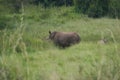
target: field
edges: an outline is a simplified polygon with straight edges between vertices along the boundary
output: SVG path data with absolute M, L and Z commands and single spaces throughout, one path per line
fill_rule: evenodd
M 120 53 L 120 20 L 118 19 L 111 19 L 106 17 L 97 19 L 89 18 L 86 16 L 82 14 L 78 14 L 73 11 L 73 7 L 67 7 L 54 8 L 44 9 L 39 6 L 39 7 L 28 6 L 30 7 L 25 7 L 23 11 L 23 15 L 19 14 L 12 14 L 6 15 L 10 17 L 15 17 L 14 24 L 15 28 L 11 30 L 6 29 L 2 31 L 0 31 L 0 36 L 1 36 L 0 40 L 1 44 L 0 47 L 1 52 L 0 57 L 0 80 L 120 80 L 120 57 L 119 59 Z M 63 31 L 72 32 L 70 31 L 76 32 L 80 35 L 81 39 L 80 43 L 64 49 L 55 46 L 52 42 L 52 41 L 46 39 L 49 35 L 49 30 L 54 31 Z M 99 41 L 104 38 L 107 40 L 107 43 L 100 43 Z

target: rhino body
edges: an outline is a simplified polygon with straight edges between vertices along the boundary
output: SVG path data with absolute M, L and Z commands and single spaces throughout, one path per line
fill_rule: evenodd
M 49 31 L 49 39 L 50 39 L 57 45 L 64 48 L 72 45 L 80 42 L 80 40 L 81 40 L 79 35 L 77 33 L 73 32 L 59 32 L 55 31 L 53 32 Z

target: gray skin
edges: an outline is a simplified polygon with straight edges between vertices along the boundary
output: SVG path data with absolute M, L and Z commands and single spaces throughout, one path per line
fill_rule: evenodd
M 55 31 L 53 32 L 49 31 L 49 39 L 50 39 L 57 45 L 63 48 L 70 46 L 74 44 L 75 44 L 79 43 L 81 39 L 80 38 L 78 34 L 74 32 L 59 32 Z

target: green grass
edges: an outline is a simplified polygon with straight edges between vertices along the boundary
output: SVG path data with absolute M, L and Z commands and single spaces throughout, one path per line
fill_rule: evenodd
M 114 19 L 105 18 L 95 19 L 89 18 L 84 15 L 75 13 L 74 12 L 72 7 L 64 8 L 66 7 L 56 8 L 50 8 L 45 10 L 39 6 L 40 7 L 36 7 L 30 6 L 29 7 L 25 7 L 24 18 L 23 22 L 21 24 L 19 20 L 15 22 L 17 27 L 11 32 L 11 30 L 5 30 L 0 32 L 0 39 L 1 43 L 0 48 L 1 52 L 0 57 L 0 80 L 119 80 L 120 78 L 119 73 L 120 75 L 120 57 L 119 59 L 120 53 L 120 43 L 119 45 L 120 39 L 119 35 L 120 33 L 120 20 Z M 49 34 L 48 32 L 49 30 L 54 31 L 54 30 L 59 31 L 72 31 L 77 32 L 80 36 L 82 40 L 79 44 L 74 45 L 65 49 L 59 49 L 61 48 L 55 46 L 51 41 L 46 40 Z M 109 42 L 105 44 L 98 44 L 98 42 L 101 38 L 102 36 L 106 38 Z M 16 46 L 17 48 L 17 53 L 16 51 L 15 53 L 13 48 Z M 20 28 L 21 25 L 26 28 Z M 19 19 L 19 15 L 15 15 L 18 16 Z M 22 39 L 20 38 L 22 35 Z M 16 42 L 18 41 L 19 43 Z

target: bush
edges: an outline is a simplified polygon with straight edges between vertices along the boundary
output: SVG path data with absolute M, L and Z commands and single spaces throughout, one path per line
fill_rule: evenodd
M 69 6 L 73 5 L 73 0 L 33 0 L 32 3 L 36 5 L 42 4 L 44 7 L 55 6 L 63 6 L 64 5 Z
M 86 13 L 88 9 L 91 2 L 91 0 L 74 0 L 74 3 L 76 12 L 79 12 Z
M 97 18 L 103 16 L 103 12 L 102 8 L 94 5 L 91 5 L 89 9 L 88 10 L 88 14 L 87 12 L 88 16 L 89 17 Z
M 8 18 L 4 16 L 0 16 L 0 30 L 2 30 L 6 28 L 8 26 L 7 23 L 9 19 Z
M 107 15 L 108 9 L 109 4 L 108 6 L 109 2 L 109 0 L 101 0 L 103 1 L 99 0 L 95 0 L 97 1 L 92 1 L 89 8 L 87 13 L 89 17 L 92 17 L 96 18 L 101 17 Z
M 0 15 L 0 30 L 9 29 L 13 29 L 15 26 L 15 21 L 19 20 L 17 19 L 14 20 L 14 18 L 10 16 L 11 17 L 5 16 Z
M 102 17 L 108 15 L 113 18 L 117 17 L 120 18 L 120 0 L 74 0 L 75 10 L 77 12 L 83 13 L 86 14 L 90 17 L 99 18 L 97 17 Z
M 117 18 L 115 17 L 120 18 L 120 0 L 111 0 L 110 2 L 109 11 L 108 15 L 113 18 Z

